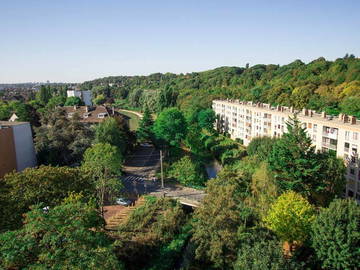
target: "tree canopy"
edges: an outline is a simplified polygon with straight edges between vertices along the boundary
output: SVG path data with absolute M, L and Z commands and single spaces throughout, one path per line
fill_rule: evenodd
M 24 227 L 16 231 L 10 231 L 0 234 L 0 266 L 9 269 L 85 269 L 123 269 L 122 265 L 117 259 L 113 251 L 111 242 L 104 233 L 100 230 L 103 222 L 97 211 L 93 203 L 85 203 L 81 201 L 81 196 L 76 195 L 72 195 L 59 205 L 44 211 L 44 204 L 36 205 L 25 216 Z
M 283 194 L 274 202 L 269 210 L 268 215 L 264 219 L 266 226 L 277 234 L 281 240 L 286 241 L 290 243 L 294 242 L 298 243 L 302 243 L 308 239 L 310 232 L 311 224 L 315 217 L 315 209 L 310 203 L 299 194 L 292 191 Z
M 115 145 L 113 146 L 107 143 L 98 143 L 87 149 L 84 155 L 82 166 L 83 170 L 87 176 L 92 178 L 97 192 L 97 196 L 99 204 L 101 208 L 101 212 L 103 215 L 103 206 L 106 201 L 112 201 L 116 195 L 118 195 L 122 186 L 120 178 L 123 159 L 121 154 Z
M 180 144 L 181 140 L 185 139 L 187 131 L 187 124 L 185 118 L 182 113 L 182 112 L 175 108 L 168 108 L 161 112 L 155 121 L 153 130 L 155 135 L 157 139 L 162 140 L 168 144 L 173 146 L 177 146 Z
M 355 201 L 348 199 L 338 199 L 330 203 L 329 207 L 322 209 L 312 225 L 312 234 L 311 232 L 312 245 L 315 251 L 317 257 L 322 263 L 322 267 L 325 269 L 360 269 L 360 208 Z
M 22 222 L 22 214 L 26 213 L 31 205 L 42 203 L 46 206 L 53 207 L 61 202 L 71 192 L 81 193 L 87 198 L 91 197 L 96 190 L 91 180 L 82 173 L 79 169 L 75 168 L 61 167 L 41 166 L 38 168 L 28 168 L 21 172 L 15 172 L 7 174 L 0 181 L 0 186 L 2 186 L 2 191 L 0 194 L 0 201 L 1 205 L 0 210 L 1 216 L 7 218 L 1 218 L 0 223 L 0 228 L 5 229 L 18 228 Z

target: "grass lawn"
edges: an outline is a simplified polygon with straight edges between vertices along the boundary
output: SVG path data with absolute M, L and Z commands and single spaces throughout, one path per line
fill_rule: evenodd
M 128 112 L 124 112 L 126 111 L 119 110 L 120 113 L 125 115 L 131 118 L 129 122 L 131 132 L 132 131 L 133 131 L 137 129 L 139 125 L 140 117 L 135 114 Z

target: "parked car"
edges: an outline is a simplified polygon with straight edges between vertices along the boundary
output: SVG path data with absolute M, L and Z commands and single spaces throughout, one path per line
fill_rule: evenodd
M 116 198 L 116 203 L 123 206 L 130 206 L 132 203 L 132 201 L 128 199 L 122 198 L 118 198 L 117 200 Z

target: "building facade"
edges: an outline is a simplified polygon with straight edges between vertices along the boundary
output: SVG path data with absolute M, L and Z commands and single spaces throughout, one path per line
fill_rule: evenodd
M 308 134 L 317 150 L 324 151 L 332 150 L 336 152 L 337 156 L 343 158 L 347 167 L 347 172 L 346 176 L 347 180 L 346 196 L 355 198 L 360 204 L 360 175 L 358 153 L 360 150 L 360 123 L 355 117 L 341 114 L 337 117 L 329 116 L 324 113 L 317 113 L 314 111 L 306 109 L 299 111 L 292 108 L 281 106 L 274 107 L 268 104 L 250 102 L 235 100 L 214 100 L 212 106 L 217 116 L 217 128 L 222 131 L 229 133 L 232 139 L 240 139 L 244 145 L 248 145 L 253 138 L 263 136 L 280 137 L 283 133 L 287 131 L 286 123 L 288 119 L 296 114 L 302 125 L 306 129 Z
M 36 166 L 36 157 L 34 148 L 31 128 L 29 122 L 16 122 L 0 121 L 0 178 L 2 178 L 5 174 L 14 171 L 12 170 L 21 171 L 28 167 L 32 167 Z
M 83 101 L 86 106 L 92 106 L 92 95 L 90 90 L 80 91 L 82 90 L 68 90 L 67 93 L 67 97 L 78 97 Z

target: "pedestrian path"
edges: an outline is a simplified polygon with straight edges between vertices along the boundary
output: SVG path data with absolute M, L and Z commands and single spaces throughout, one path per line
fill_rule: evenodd
M 120 210 L 114 215 L 105 220 L 106 224 L 105 229 L 109 231 L 115 231 L 119 229 L 120 224 L 124 223 L 130 215 L 134 210 L 142 205 L 144 205 L 145 201 L 146 200 L 142 197 L 140 197 L 135 203 L 133 206 L 130 206 L 123 208 Z

